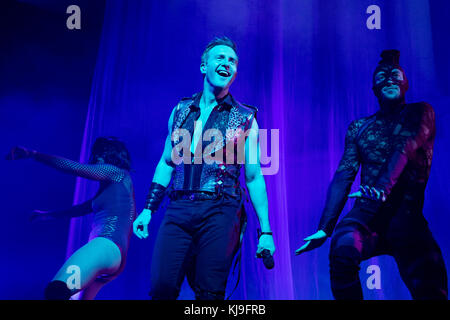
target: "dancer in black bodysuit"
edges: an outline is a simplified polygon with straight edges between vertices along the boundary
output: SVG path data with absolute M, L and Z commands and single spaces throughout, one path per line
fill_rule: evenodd
M 425 102 L 406 104 L 404 98 L 408 85 L 404 71 L 399 65 L 399 52 L 395 50 L 386 50 L 381 55 L 382 59 L 374 72 L 373 81 L 373 90 L 380 103 L 380 109 L 376 114 L 352 122 L 347 131 L 344 154 L 328 190 L 326 203 L 317 233 L 304 240 L 308 242 L 295 253 L 299 254 L 311 250 L 323 244 L 327 237 L 331 235 L 348 196 L 357 198 L 353 208 L 337 226 L 331 241 L 330 256 L 330 271 L 332 292 L 336 299 L 363 299 L 362 290 L 358 274 L 360 262 L 377 255 L 388 254 L 395 258 L 402 278 L 414 299 L 447 299 L 447 274 L 441 252 L 429 229 L 422 212 L 426 185 L 430 171 L 435 133 L 435 115 L 432 107 Z M 361 186 L 359 192 L 348 194 L 361 164 Z
M 51 212 L 33 211 L 32 220 L 46 220 L 61 217 L 77 217 L 93 212 L 94 218 L 88 243 L 79 249 L 67 260 L 47 287 L 45 291 L 45 298 L 52 300 L 63 300 L 68 299 L 74 294 L 82 290 L 81 299 L 94 299 L 99 290 L 107 283 L 115 278 L 120 274 L 124 267 L 135 214 L 135 204 L 133 184 L 129 173 L 130 167 L 130 159 L 129 154 L 124 144 L 115 138 L 105 138 L 101 137 L 96 140 L 92 148 L 90 164 L 83 164 L 57 156 L 49 155 L 19 147 L 13 148 L 6 159 L 13 160 L 32 158 L 53 168 L 88 179 L 99 181 L 100 187 L 94 198 L 67 210 Z M 68 268 L 74 265 L 80 267 L 80 288 L 70 289 L 66 283 L 73 272 L 67 272 Z

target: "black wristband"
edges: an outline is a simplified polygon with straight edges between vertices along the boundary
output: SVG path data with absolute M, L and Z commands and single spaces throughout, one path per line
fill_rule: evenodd
M 271 232 L 261 232 L 261 230 L 259 229 L 257 229 L 258 236 L 258 240 L 262 235 L 273 235 L 273 233 Z
M 145 209 L 148 209 L 152 211 L 152 213 L 156 212 L 165 196 L 165 192 L 167 188 L 157 183 L 153 182 L 152 181 L 146 200 Z

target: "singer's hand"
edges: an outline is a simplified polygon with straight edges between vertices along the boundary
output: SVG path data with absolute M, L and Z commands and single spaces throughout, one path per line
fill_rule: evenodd
M 275 251 L 275 247 L 272 235 L 269 235 L 263 234 L 259 239 L 258 247 L 257 248 L 256 257 L 260 256 L 261 252 L 265 249 L 269 250 L 272 256 Z
M 143 209 L 141 213 L 136 219 L 133 223 L 133 231 L 136 236 L 140 239 L 144 239 L 148 237 L 148 226 L 151 220 L 151 210 L 147 209 Z
M 307 251 L 309 251 L 319 247 L 326 241 L 327 237 L 326 233 L 322 230 L 319 230 L 319 231 L 312 235 L 304 239 L 304 241 L 308 241 L 303 246 L 296 250 L 296 255 L 298 255 Z

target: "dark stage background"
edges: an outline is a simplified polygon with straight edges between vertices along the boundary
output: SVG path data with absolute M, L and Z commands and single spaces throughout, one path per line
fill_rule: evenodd
M 116 135 L 126 141 L 133 157 L 134 179 L 138 209 L 140 213 L 158 160 L 161 154 L 170 112 L 180 98 L 201 90 L 202 78 L 199 71 L 200 57 L 205 45 L 214 35 L 227 35 L 237 43 L 239 59 L 238 76 L 230 91 L 239 101 L 260 107 L 258 119 L 260 128 L 280 130 L 279 173 L 266 177 L 272 226 L 277 250 L 275 254 L 276 269 L 268 272 L 255 257 L 257 218 L 251 212 L 242 250 L 243 255 L 241 281 L 231 299 L 331 299 L 328 269 L 329 241 L 321 248 L 297 257 L 293 253 L 303 243 L 302 239 L 316 231 L 328 186 L 343 150 L 346 128 L 352 120 L 377 112 L 377 102 L 371 90 L 371 77 L 382 49 L 398 48 L 410 83 L 407 101 L 427 101 L 435 108 L 437 123 L 435 150 L 424 213 L 448 263 L 450 256 L 450 243 L 447 233 L 449 222 L 449 130 L 450 48 L 448 41 L 450 2 L 430 0 L 375 0 L 217 1 L 213 0 L 159 1 L 84 1 L 29 0 L 9 2 L 2 11 L 0 110 L 1 150 L 5 153 L 12 146 L 17 144 L 83 161 L 87 161 L 90 145 L 98 135 Z M 7 162 L 2 159 L 3 171 L 1 197 L 3 222 L 1 229 L 0 299 L 40 299 L 46 284 L 62 264 L 65 256 L 86 242 L 90 217 L 34 225 L 28 224 L 27 215 L 32 209 L 54 209 L 66 207 L 92 196 L 96 186 L 30 162 Z M 100 292 L 97 299 L 146 299 L 150 284 L 150 263 L 155 237 L 163 215 L 162 209 L 151 222 L 149 239 L 144 241 L 133 236 L 126 267 L 122 275 Z M 366 299 L 411 299 L 400 278 L 394 260 L 387 255 L 363 262 L 360 273 Z M 69 4 L 79 4 L 82 17 L 82 30 L 66 30 L 66 10 Z M 368 275 L 365 268 L 375 263 L 381 267 L 381 290 L 369 290 L 365 285 Z M 381 30 L 368 30 L 366 8 L 377 4 L 381 9 Z M 180 299 L 193 299 L 193 292 L 184 283 Z M 235 285 L 236 275 L 230 275 L 229 290 Z M 350 210 L 350 200 L 343 214 Z

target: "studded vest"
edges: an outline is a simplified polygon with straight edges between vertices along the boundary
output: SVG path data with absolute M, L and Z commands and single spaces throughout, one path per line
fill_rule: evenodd
M 239 181 L 240 171 L 244 159 L 240 150 L 245 147 L 245 141 L 247 137 L 245 133 L 250 127 L 257 110 L 256 108 L 244 105 L 238 102 L 229 94 L 213 109 L 207 121 L 203 126 L 203 131 L 194 154 L 192 154 L 189 137 L 193 137 L 194 129 L 194 122 L 199 118 L 200 112 L 199 105 L 201 93 L 189 98 L 182 99 L 175 108 L 172 129 L 172 160 L 174 160 L 174 155 L 178 156 L 178 161 L 174 162 L 175 168 L 173 175 L 172 189 L 178 191 L 203 191 L 219 193 L 225 193 L 232 196 L 240 195 L 240 185 Z M 185 140 L 185 148 L 181 148 Z

